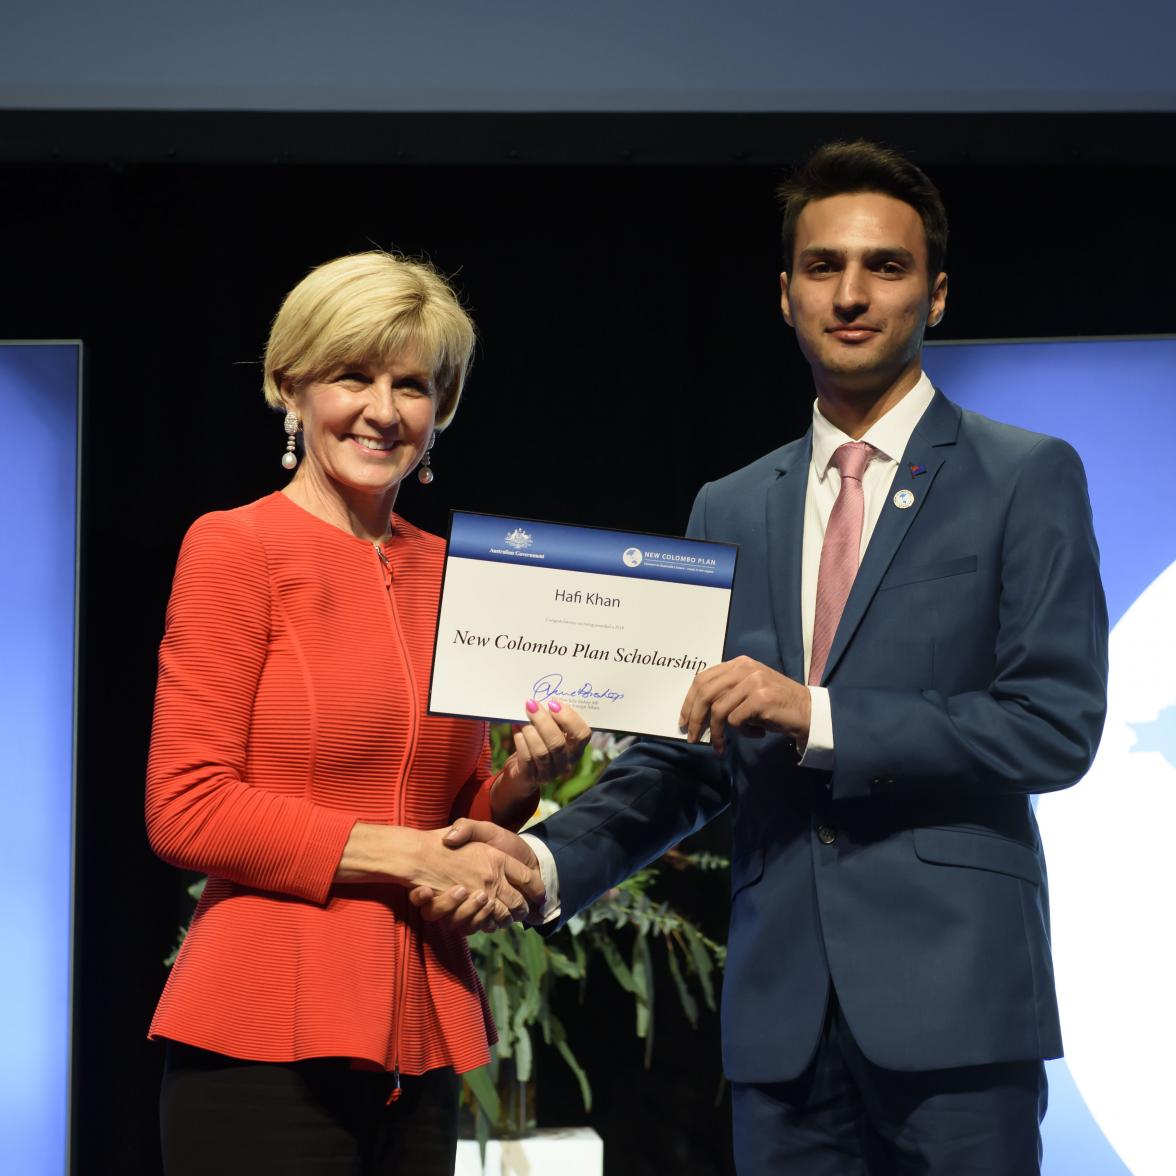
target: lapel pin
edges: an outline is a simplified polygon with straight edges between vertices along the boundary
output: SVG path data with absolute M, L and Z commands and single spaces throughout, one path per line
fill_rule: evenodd
M 892 501 L 897 508 L 905 510 L 911 507 L 915 501 L 915 495 L 910 489 L 901 489 L 894 494 Z
M 908 467 L 912 476 L 920 476 L 926 473 L 926 467 L 917 463 L 911 463 Z

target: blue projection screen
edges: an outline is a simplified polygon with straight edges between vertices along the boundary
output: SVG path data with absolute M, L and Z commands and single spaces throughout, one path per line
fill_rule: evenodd
M 0 935 L 4 944 L 0 981 L 4 1052 L 0 1076 L 0 1154 L 4 1171 L 32 1176 L 66 1172 L 68 1161 L 70 1059 L 76 605 L 81 345 L 77 343 L 0 343 L 0 412 L 6 439 L 0 469 L 0 548 L 3 552 L 0 586 L 0 742 L 6 767 L 0 783 Z
M 938 387 L 964 407 L 1002 421 L 1064 438 L 1079 451 L 1087 471 L 1112 628 L 1108 717 L 1102 744 L 1090 774 L 1074 788 L 1038 798 L 1037 807 L 1049 868 L 1054 955 L 1067 1059 L 1049 1064 L 1050 1108 L 1044 1126 L 1045 1176 L 1169 1176 L 1175 1170 L 1170 1120 L 1176 1041 L 1176 975 L 1170 943 L 1176 880 L 1166 844 L 1154 841 L 1176 826 L 1176 483 L 1171 455 L 1176 433 L 1176 338 L 934 345 L 924 352 L 924 367 Z

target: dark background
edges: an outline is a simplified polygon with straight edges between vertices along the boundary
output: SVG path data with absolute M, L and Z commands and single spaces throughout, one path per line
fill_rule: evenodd
M 480 329 L 479 354 L 459 417 L 435 448 L 433 486 L 407 485 L 397 507 L 421 526 L 443 532 L 450 507 L 680 533 L 697 486 L 802 433 L 811 410 L 811 382 L 779 313 L 776 184 L 783 168 L 829 137 L 866 134 L 908 150 L 940 183 L 952 221 L 949 310 L 939 337 L 965 339 L 1171 332 L 1176 120 L 1169 116 L 395 115 L 219 115 L 0 112 L 0 338 L 81 338 L 87 346 L 83 478 L 73 1170 L 83 1174 L 159 1172 L 154 1108 L 162 1053 L 143 1036 L 164 977 L 161 961 L 187 911 L 181 877 L 151 856 L 142 830 L 141 801 L 158 640 L 175 556 L 184 530 L 199 513 L 252 500 L 283 484 L 281 420 L 262 404 L 259 362 L 269 322 L 283 295 L 313 263 L 377 245 L 428 256 L 455 280 Z M 574 991 L 560 1001 L 570 1035 L 593 1080 L 597 1106 L 586 1116 L 560 1059 L 540 1050 L 539 1115 L 545 1125 L 589 1122 L 604 1136 L 610 1176 L 673 1170 L 701 1174 L 731 1172 L 715 1018 L 690 1031 L 663 970 L 659 978 L 653 1070 L 645 1074 L 631 1006 L 599 967 L 579 1008 Z M 668 890 L 721 938 L 725 917 L 724 881 L 670 878 Z M 725 832 L 712 829 L 699 844 L 721 849 Z

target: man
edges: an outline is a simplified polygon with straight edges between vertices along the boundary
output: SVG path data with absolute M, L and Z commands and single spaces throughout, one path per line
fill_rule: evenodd
M 698 675 L 681 708 L 688 745 L 644 741 L 612 765 L 596 789 L 536 828 L 529 847 L 499 829 L 465 823 L 450 836 L 491 838 L 529 862 L 536 847 L 559 923 L 730 804 L 733 813 L 732 908 L 723 1002 L 724 1064 L 732 1085 L 737 1169 L 744 1176 L 772 1173 L 928 1173 L 1023 1176 L 1040 1170 L 1039 1124 L 1046 1100 L 1043 1061 L 1062 1052 L 1050 957 L 1046 873 L 1030 795 L 1067 786 L 1085 774 L 1098 744 L 1105 707 L 1106 616 L 1083 468 L 1069 445 L 965 413 L 930 385 L 920 366 L 924 330 L 944 315 L 946 219 L 938 193 L 923 173 L 892 151 L 862 142 L 823 147 L 785 188 L 783 310 L 812 369 L 817 396 L 809 434 L 699 492 L 688 533 L 741 545 L 725 662 Z M 419 895 L 428 917 L 455 917 L 453 897 Z

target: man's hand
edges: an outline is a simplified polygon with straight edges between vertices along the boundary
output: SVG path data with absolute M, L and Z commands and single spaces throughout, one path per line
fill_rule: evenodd
M 543 905 L 544 897 L 537 859 L 527 843 L 509 830 L 492 823 L 460 818 L 443 834 L 442 845 L 455 852 L 476 852 L 482 846 L 504 858 L 510 872 L 526 871 L 530 882 L 521 888 L 527 902 L 512 904 L 508 911 L 501 902 L 495 903 L 483 887 L 473 890 L 459 884 L 443 890 L 426 885 L 417 886 L 409 891 L 410 900 L 427 922 L 440 922 L 448 928 L 467 935 L 476 931 L 495 931 L 514 921 L 523 921 L 529 912 L 528 902 L 535 907 Z
M 697 742 L 709 725 L 712 745 L 718 753 L 724 750 L 727 725 L 738 727 L 746 736 L 759 737 L 768 731 L 790 734 L 802 750 L 807 743 L 811 712 L 811 697 L 807 687 L 746 656 L 741 656 L 702 671 L 695 678 L 681 707 L 679 726 L 690 742 Z

